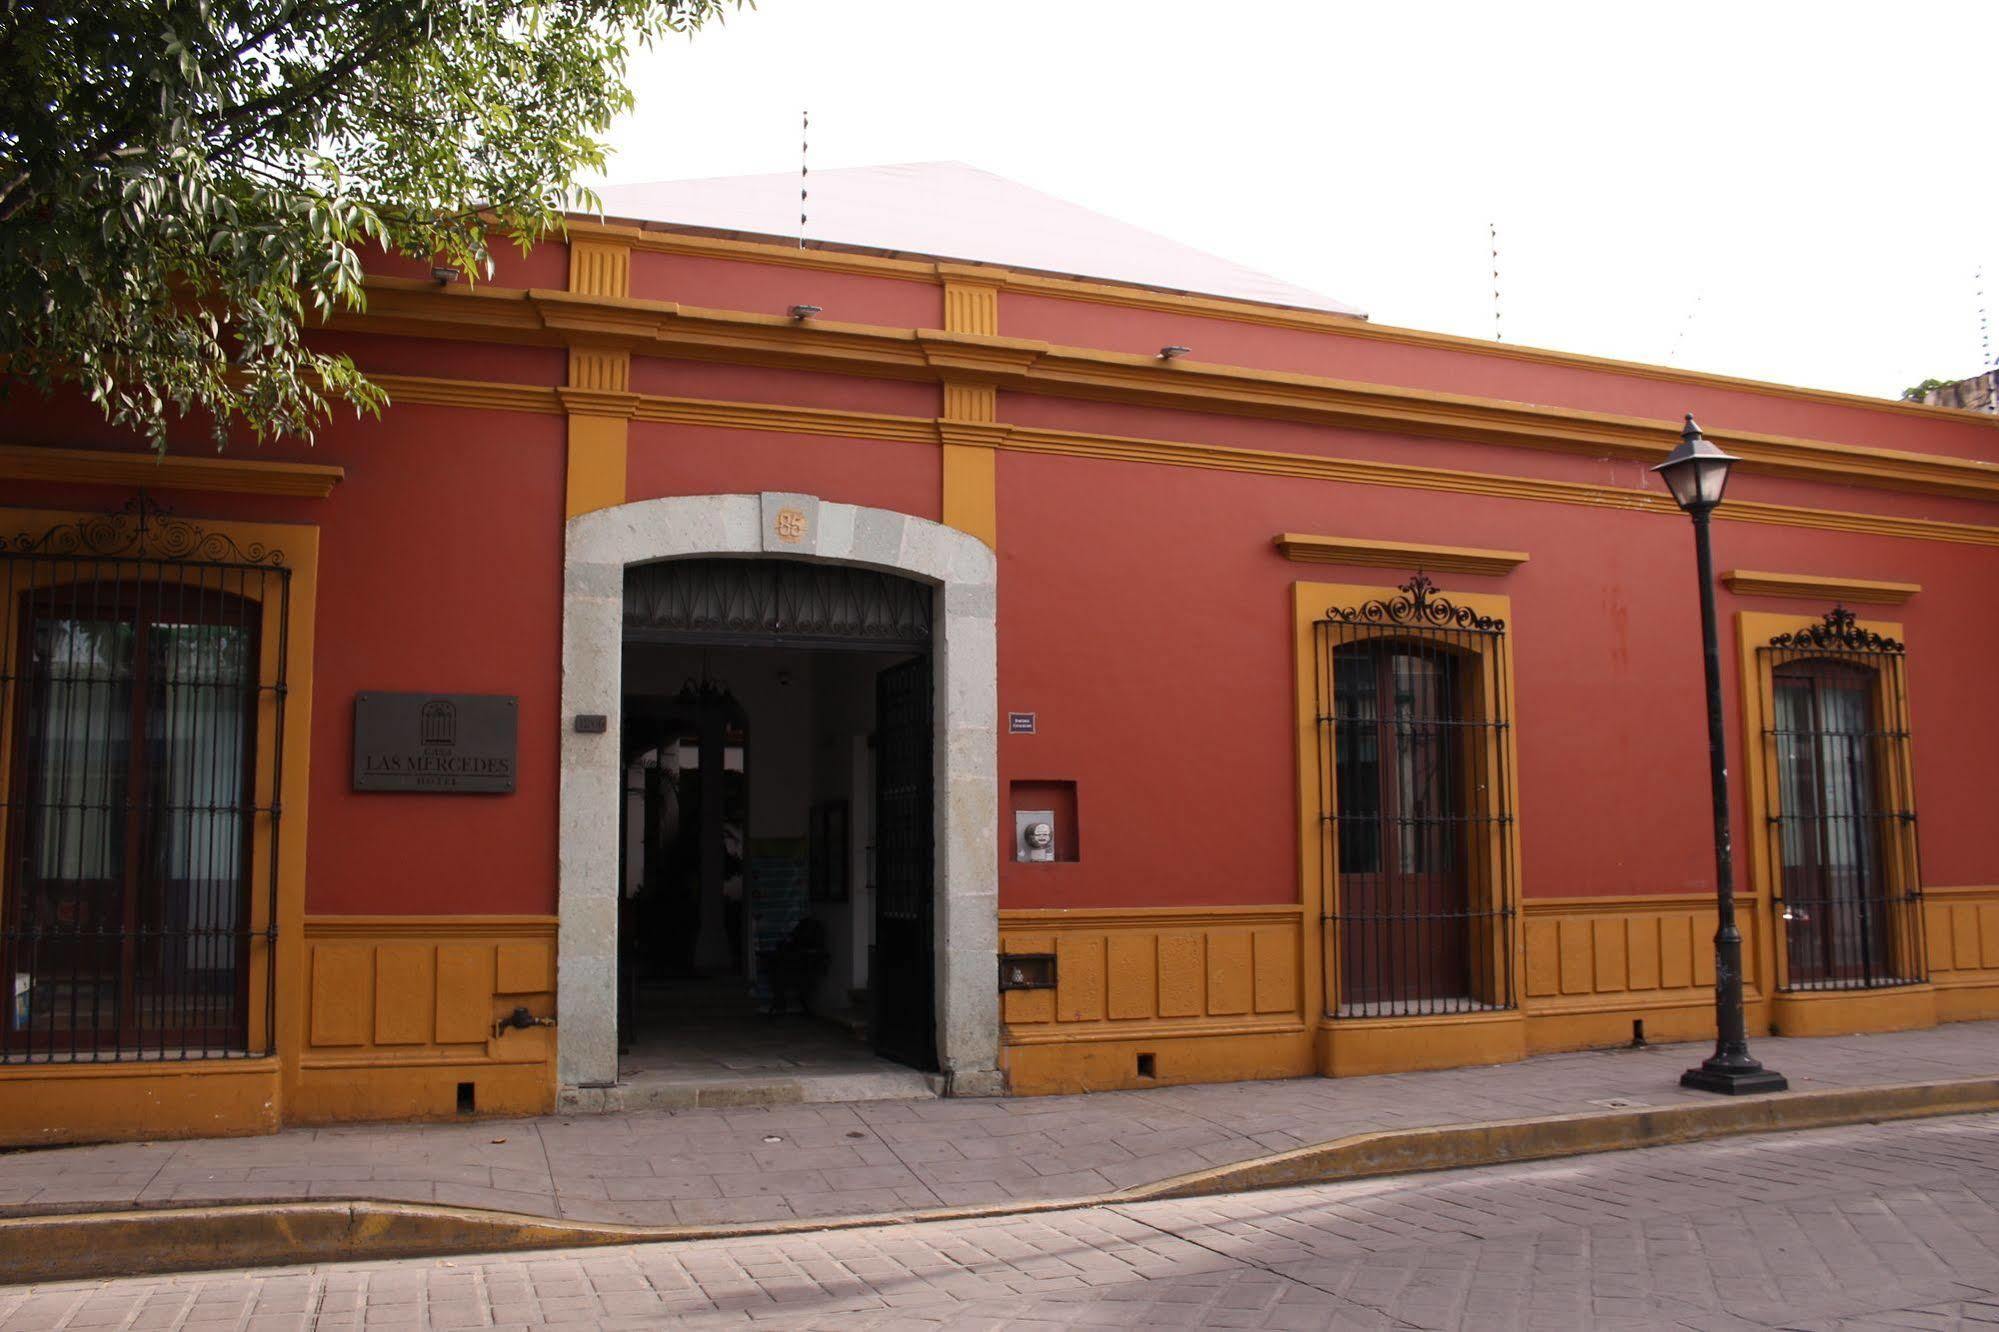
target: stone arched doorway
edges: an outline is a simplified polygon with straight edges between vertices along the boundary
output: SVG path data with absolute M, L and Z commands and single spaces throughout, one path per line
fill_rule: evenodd
M 995 600 L 996 561 L 989 547 L 965 533 L 902 513 L 821 501 L 810 495 L 768 493 L 658 498 L 591 512 L 570 520 L 566 529 L 561 727 L 558 1007 L 558 1073 L 564 1104 L 588 1105 L 587 1089 L 617 1080 L 617 941 L 619 748 L 626 568 L 664 560 L 720 556 L 761 556 L 828 562 L 894 572 L 934 587 L 935 921 L 935 1026 L 938 1064 L 956 1095 L 1000 1091 L 996 982 L 998 825 Z

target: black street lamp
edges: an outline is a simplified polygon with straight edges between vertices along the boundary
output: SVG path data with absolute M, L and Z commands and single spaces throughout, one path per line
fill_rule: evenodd
M 1713 1055 L 1681 1076 L 1681 1086 L 1730 1095 L 1782 1091 L 1789 1086 L 1783 1075 L 1766 1069 L 1749 1054 L 1743 1003 L 1742 938 L 1736 922 L 1721 679 L 1710 542 L 1710 517 L 1721 500 L 1734 459 L 1704 439 L 1690 413 L 1686 418 L 1681 444 L 1657 467 L 1677 503 L 1694 521 L 1705 667 L 1717 882 L 1718 928 L 1715 938 L 1715 987 L 1718 1041 Z

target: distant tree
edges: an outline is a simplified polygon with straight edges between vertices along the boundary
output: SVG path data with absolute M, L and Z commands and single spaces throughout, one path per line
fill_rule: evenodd
M 1954 386 L 1959 381 L 1955 379 L 1928 378 L 1920 383 L 1905 389 L 1901 396 L 1904 401 L 1922 402 L 1927 394 L 1935 390 Z
M 169 424 L 182 415 L 206 419 L 219 448 L 232 431 L 311 439 L 335 399 L 372 412 L 385 400 L 346 357 L 311 350 L 300 341 L 303 323 L 364 304 L 360 251 L 371 244 L 473 273 L 490 273 L 489 235 L 524 246 L 560 227 L 563 211 L 596 204 L 574 181 L 606 160 L 601 136 L 634 99 L 624 79 L 631 49 L 700 26 L 740 0 L 550 0 L 522 5 L 483 0 L 0 0 L 0 382 L 79 386 L 113 423 L 138 429 L 163 449 Z

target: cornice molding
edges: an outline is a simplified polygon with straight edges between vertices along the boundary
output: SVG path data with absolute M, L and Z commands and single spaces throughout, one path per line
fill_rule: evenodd
M 0 479 L 129 487 L 135 486 L 216 493 L 237 493 L 324 499 L 345 476 L 340 466 L 222 457 L 204 457 L 30 446 L 0 446 Z
M 932 283 L 965 282 L 1086 303 L 1231 320 L 1235 322 L 1565 367 L 1902 415 L 1999 425 L 1990 414 L 1514 344 L 1375 323 L 1361 317 L 955 261 L 927 261 L 778 244 L 731 237 L 705 236 L 573 219 L 567 227 L 572 238 L 608 238 L 640 250 Z
M 1903 604 L 1922 589 L 1920 584 L 1820 576 L 1816 575 L 1732 570 L 1722 574 L 1722 582 L 1737 595 L 1876 604 Z
M 1013 451 L 1266 475 L 1290 476 L 1334 482 L 1623 510 L 1684 518 L 1668 495 L 1603 484 L 1513 476 L 1317 455 L 1002 425 L 992 427 L 993 447 Z M 893 442 L 940 443 L 944 422 L 931 418 L 754 403 L 636 395 L 635 420 Z M 1716 513 L 1721 520 L 1999 548 L 1999 527 L 1729 499 Z M 558 389 L 396 376 L 376 375 L 394 401 L 562 415 Z M 954 429 L 982 423 L 952 422 Z
M 1530 558 L 1525 552 L 1291 533 L 1282 533 L 1273 538 L 1273 544 L 1286 559 L 1300 562 L 1368 566 L 1504 577 Z
M 552 415 L 561 415 L 564 411 L 559 388 L 483 381 L 468 381 L 407 375 L 371 373 L 368 377 L 388 394 L 391 404 L 404 403 Z
M 1066 347 L 1003 337 L 834 323 L 543 290 L 462 292 L 400 279 L 373 279 L 368 314 L 336 317 L 335 327 L 380 328 L 437 337 L 482 337 L 560 345 L 576 339 L 680 358 L 934 381 L 948 378 L 1043 395 L 1251 417 L 1655 463 L 1678 441 L 1678 423 L 1296 374 Z M 1820 482 L 1999 501 L 1999 463 L 1718 429 L 1707 436 L 1740 458 L 1745 472 Z
M 637 415 L 639 395 L 628 392 L 604 389 L 561 387 L 554 391 L 563 409 L 570 414 L 629 419 Z

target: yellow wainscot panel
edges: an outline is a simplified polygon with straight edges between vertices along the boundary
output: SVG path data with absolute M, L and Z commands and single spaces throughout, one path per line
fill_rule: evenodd
M 451 1117 L 470 1114 L 543 1114 L 554 1107 L 554 1042 L 549 1027 L 495 1033 L 498 1019 L 523 1006 L 535 1017 L 555 1017 L 552 967 L 555 918 L 545 916 L 308 917 L 304 928 L 314 963 L 306 1027 L 310 1037 L 301 1057 L 296 1093 L 285 1109 L 285 1121 L 305 1123 Z M 502 955 L 510 990 L 500 991 Z
M 1014 1093 L 1041 1094 L 1193 1082 L 1296 1076 L 1312 1071 L 1311 1043 L 1300 984 L 1301 912 L 1297 906 L 1002 911 L 1003 953 L 1053 953 L 1057 960 L 1056 990 L 1008 991 L 1003 998 L 1004 1043 L 1002 1057 Z

